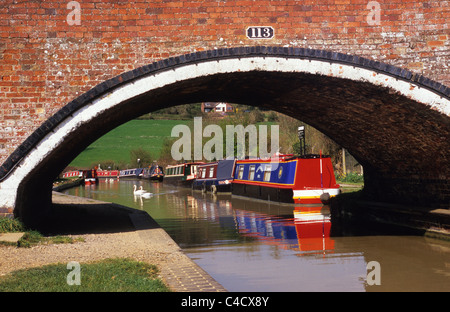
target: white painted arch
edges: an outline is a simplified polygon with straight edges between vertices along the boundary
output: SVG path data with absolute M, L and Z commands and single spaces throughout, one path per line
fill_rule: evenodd
M 431 109 L 450 116 L 450 100 L 437 93 L 414 82 L 403 80 L 385 73 L 345 63 L 334 63 L 327 60 L 298 58 L 267 55 L 261 56 L 231 57 L 220 59 L 212 59 L 194 63 L 187 63 L 180 66 L 166 68 L 134 79 L 112 89 L 82 107 L 61 122 L 50 132 L 24 157 L 16 165 L 0 184 L 0 207 L 14 209 L 17 199 L 18 187 L 28 174 L 35 168 L 58 146 L 63 143 L 68 134 L 123 102 L 156 89 L 190 79 L 228 73 L 257 71 L 268 72 L 303 73 L 341 78 L 361 82 L 367 82 L 380 87 L 391 89 L 408 98 L 428 106 Z

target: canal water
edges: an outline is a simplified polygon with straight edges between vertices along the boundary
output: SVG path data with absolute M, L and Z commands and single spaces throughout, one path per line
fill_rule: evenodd
M 350 291 L 354 292 L 377 291 L 450 291 L 450 242 L 385 228 L 381 226 L 371 227 L 349 228 L 334 220 L 327 206 L 298 207 L 235 197 L 231 195 L 214 195 L 147 181 L 103 181 L 99 185 L 78 187 L 63 191 L 68 194 L 117 203 L 133 208 L 144 210 L 156 220 L 183 250 L 187 255 L 229 291 L 246 292 Z M 149 198 L 143 198 L 133 195 L 133 184 L 141 187 L 154 194 Z

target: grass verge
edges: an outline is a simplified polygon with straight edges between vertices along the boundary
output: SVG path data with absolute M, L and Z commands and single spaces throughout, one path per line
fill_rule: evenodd
M 73 267 L 68 268 L 67 264 L 61 264 L 47 265 L 42 267 L 15 271 L 8 275 L 0 278 L 0 292 L 169 292 L 170 290 L 158 277 L 158 270 L 156 266 L 130 259 L 116 258 L 118 259 L 108 259 L 96 262 L 80 264 L 79 279 L 79 285 L 72 283 L 77 280 L 72 278 L 76 273 Z
M 6 217 L 0 217 L 0 233 L 11 233 L 24 232 L 24 234 L 17 243 L 17 247 L 30 247 L 34 246 L 38 244 L 63 244 L 79 242 L 83 242 L 84 240 L 82 237 L 74 238 L 67 236 L 55 236 L 45 237 L 39 232 L 27 229 L 19 220 Z M 15 243 L 0 242 L 0 244 L 7 245 L 15 245 Z
M 22 232 L 26 231 L 24 226 L 19 220 L 11 218 L 5 217 L 0 217 L 0 233 Z

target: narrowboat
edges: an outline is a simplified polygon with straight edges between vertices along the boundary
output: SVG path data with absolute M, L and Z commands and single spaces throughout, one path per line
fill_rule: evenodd
M 185 163 L 167 166 L 165 170 L 165 175 L 163 181 L 165 183 L 173 185 L 187 187 L 191 188 L 194 180 L 195 180 L 197 172 L 197 166 L 204 163 L 202 162 L 192 162 L 188 163 Z
M 278 155 L 278 156 L 265 159 L 246 159 L 237 161 L 233 182 L 232 190 L 232 194 L 277 202 L 299 204 L 322 204 L 327 203 L 330 198 L 340 193 L 340 189 L 335 179 L 333 167 L 329 156 L 315 155 L 305 155 L 301 156 L 285 155 Z
M 164 176 L 164 172 L 162 167 L 158 165 L 153 165 L 146 168 L 144 168 L 142 174 L 142 178 L 144 179 L 148 179 L 151 181 L 159 181 L 159 182 L 163 181 Z
M 197 175 L 192 187 L 195 190 L 200 190 L 204 192 L 221 193 L 231 193 L 232 187 L 232 183 L 234 172 L 235 165 L 236 159 L 226 159 L 219 161 L 203 164 L 197 166 Z
M 71 171 L 63 173 L 63 178 L 64 178 L 81 177 L 82 175 L 82 171 L 74 170 L 76 171 Z
M 98 170 L 97 173 L 98 177 L 101 178 L 109 179 L 110 178 L 117 178 L 118 174 L 119 176 L 119 171 L 117 170 Z
M 134 168 L 132 169 L 128 169 L 120 170 L 118 177 L 120 179 L 139 179 L 142 173 L 143 169 L 144 168 Z
M 84 180 L 84 185 L 90 185 L 97 184 L 99 180 L 98 179 L 97 170 L 95 169 L 92 169 L 88 170 L 83 170 L 82 172 L 82 176 Z

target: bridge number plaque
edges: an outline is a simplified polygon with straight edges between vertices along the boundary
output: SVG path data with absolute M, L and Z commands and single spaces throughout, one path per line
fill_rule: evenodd
M 272 39 L 274 36 L 274 31 L 273 27 L 269 26 L 251 26 L 247 28 L 246 33 L 247 37 L 250 39 Z

